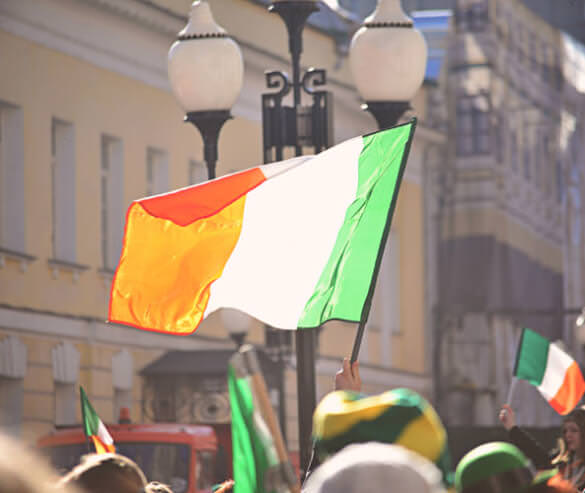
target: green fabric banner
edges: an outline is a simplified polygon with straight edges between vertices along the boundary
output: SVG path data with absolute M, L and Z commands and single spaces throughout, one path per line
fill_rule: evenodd
M 228 371 L 228 386 L 231 410 L 233 471 L 235 484 L 235 493 L 269 493 L 276 490 L 270 486 L 271 482 L 267 479 L 270 473 L 269 469 L 278 465 L 278 460 L 273 440 L 262 417 L 256 408 L 254 395 L 249 376 L 238 378 L 236 370 L 230 365 Z
M 548 354 L 550 342 L 545 338 L 539 334 L 529 329 L 524 328 L 522 334 L 516 357 L 516 362 L 514 376 L 528 381 L 535 386 L 539 386 L 542 382 L 547 365 Z

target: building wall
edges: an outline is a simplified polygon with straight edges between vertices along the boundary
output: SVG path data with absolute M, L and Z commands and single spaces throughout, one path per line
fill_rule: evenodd
M 577 265 L 567 261 L 566 209 L 564 200 L 561 102 L 565 88 L 562 66 L 566 55 L 561 42 L 561 34 L 518 1 L 462 1 L 458 2 L 455 14 L 456 28 L 450 44 L 449 95 L 451 147 L 439 193 L 445 198 L 439 209 L 441 236 L 439 267 L 440 304 L 436 327 L 441 341 L 435 348 L 435 362 L 441 373 L 439 385 L 435 387 L 442 408 L 450 424 L 496 424 L 498 408 L 507 398 L 515 345 L 522 327 L 532 328 L 552 340 L 563 340 L 573 350 L 565 325 L 570 321 L 562 315 L 566 305 L 566 286 Z M 556 423 L 557 419 L 544 400 L 527 384 L 520 382 L 513 403 L 517 405 L 521 424 L 541 426 Z
M 0 351 L 22 364 L 0 368 L 0 395 L 21 396 L 21 409 L 0 404 L 2 423 L 30 442 L 51 429 L 60 416 L 79 422 L 78 395 L 78 385 L 83 385 L 101 418 L 106 422 L 116 420 L 116 389 L 130 392 L 132 420 L 143 421 L 141 369 L 171 349 L 195 350 L 233 347 L 219 314 L 212 314 L 192 336 L 184 338 L 146 332 L 105 323 L 112 273 L 102 262 L 100 191 L 102 160 L 102 136 L 115 137 L 121 142 L 123 170 L 121 177 L 122 214 L 132 200 L 146 195 L 148 149 L 166 152 L 168 163 L 168 185 L 172 189 L 189 185 L 189 161 L 202 161 L 202 141 L 196 129 L 182 122 L 183 114 L 170 91 L 166 77 L 166 55 L 175 35 L 185 24 L 190 1 L 172 2 L 124 4 L 115 1 L 83 2 L 77 0 L 35 1 L 0 4 L 0 111 L 16 109 L 22 120 L 22 214 L 14 216 L 10 234 L 17 235 L 20 221 L 25 229 L 17 250 L 0 242 Z M 364 389 L 373 392 L 396 386 L 410 386 L 430 397 L 430 379 L 426 360 L 425 225 L 422 185 L 427 145 L 442 145 L 442 134 L 425 126 L 422 113 L 395 216 L 393 234 L 400 253 L 390 260 L 400 267 L 398 279 L 379 279 L 378 291 L 386 293 L 373 307 L 368 342 L 361 354 Z M 216 18 L 241 44 L 245 66 L 244 89 L 233 110 L 234 117 L 221 132 L 217 176 L 261 163 L 260 95 L 265 89 L 263 71 L 268 68 L 288 70 L 287 40 L 282 22 L 255 2 L 235 0 L 211 3 Z M 329 87 L 335 94 L 335 142 L 374 130 L 375 120 L 361 111 L 345 57 L 340 56 L 333 38 L 310 27 L 305 33 L 302 63 L 328 69 Z M 51 126 L 54 120 L 72 125 L 74 144 L 75 178 L 67 178 L 75 189 L 73 236 L 75 256 L 66 263 L 53 257 L 53 215 Z M 343 357 L 352 351 L 355 327 L 329 327 L 322 330 L 317 367 L 319 397 L 333 388 L 333 376 Z M 286 375 L 287 434 L 290 450 L 298 449 L 295 362 L 291 357 Z M 252 319 L 247 341 L 264 345 L 264 326 Z M 400 316 L 378 315 L 388 297 L 395 297 Z M 131 368 L 131 388 L 124 388 L 125 378 L 114 359 Z M 72 389 L 71 400 L 61 397 Z

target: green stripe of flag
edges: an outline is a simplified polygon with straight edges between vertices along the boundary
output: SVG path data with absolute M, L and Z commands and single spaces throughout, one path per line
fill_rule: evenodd
M 529 329 L 523 329 L 521 340 L 517 351 L 514 375 L 518 378 L 526 380 L 536 386 L 541 385 L 546 369 L 550 342 L 539 334 Z
M 346 211 L 345 220 L 338 235 L 334 248 L 327 264 L 323 271 L 313 294 L 305 307 L 298 324 L 299 329 L 320 326 L 325 320 L 336 319 L 360 322 L 365 304 L 379 264 L 379 257 L 383 251 L 385 238 L 392 214 L 406 160 L 408 146 L 412 137 L 415 123 L 411 123 L 363 137 L 363 145 L 358 164 L 358 185 L 355 199 Z
M 100 420 L 96 412 L 90 403 L 84 389 L 80 386 L 81 411 L 82 410 L 83 427 L 86 437 L 93 436 L 97 436 L 99 427 Z
M 271 437 L 267 435 L 267 430 L 262 430 L 257 427 L 261 424 L 255 416 L 254 396 L 248 377 L 238 378 L 234 369 L 230 364 L 228 368 L 228 388 L 230 401 L 231 415 L 232 443 L 233 471 L 238 493 L 267 493 L 265 486 L 265 478 L 266 472 L 276 461 L 271 452 Z

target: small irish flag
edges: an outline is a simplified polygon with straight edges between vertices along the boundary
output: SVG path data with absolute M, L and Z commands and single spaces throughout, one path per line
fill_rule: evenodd
M 540 393 L 559 414 L 566 415 L 575 408 L 585 392 L 585 382 L 579 366 L 575 360 L 556 345 L 532 330 L 523 329 L 516 357 L 514 376 L 527 381 L 536 386 Z
M 304 156 L 246 170 L 198 185 L 135 201 L 128 208 L 124 241 L 120 260 L 112 285 L 108 320 L 144 329 L 184 335 L 192 333 L 207 315 L 220 308 L 237 309 L 273 327 L 282 329 L 313 328 L 333 319 L 361 322 L 367 312 L 415 126 L 414 122 L 346 141 L 315 156 Z
M 95 447 L 96 453 L 100 454 L 109 452 L 114 453 L 116 451 L 113 440 L 107 429 L 91 405 L 83 388 L 80 386 L 80 394 L 84 434 L 91 439 Z

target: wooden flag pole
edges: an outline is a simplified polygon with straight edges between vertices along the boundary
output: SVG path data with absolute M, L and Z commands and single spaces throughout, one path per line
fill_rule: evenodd
M 249 345 L 245 345 L 240 350 L 248 368 L 253 388 L 258 400 L 260 411 L 265 420 L 268 427 L 273 438 L 277 454 L 280 462 L 285 468 L 289 468 L 289 474 L 284 470 L 284 478 L 293 493 L 300 493 L 300 487 L 298 480 L 294 474 L 288 453 L 285 446 L 281 431 L 268 395 L 267 387 L 260 369 L 259 363 L 253 347 Z

